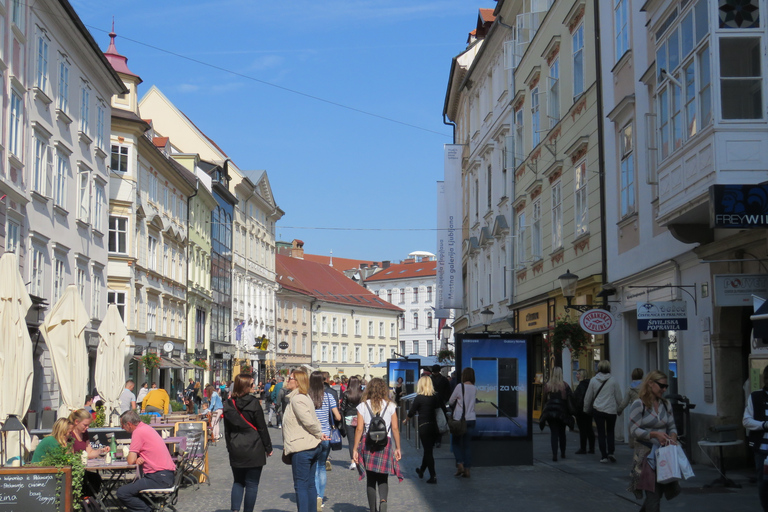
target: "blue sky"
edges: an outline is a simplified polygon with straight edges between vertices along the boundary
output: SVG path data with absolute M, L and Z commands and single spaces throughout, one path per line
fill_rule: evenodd
M 108 33 L 114 16 L 118 51 L 128 57 L 129 68 L 144 79 L 139 91 L 140 96 L 155 84 L 244 170 L 266 169 L 277 204 L 286 212 L 275 233 L 279 240 L 303 239 L 308 253 L 374 260 L 400 260 L 416 249 L 435 252 L 436 182 L 443 177 L 443 144 L 451 142 L 451 128 L 442 123 L 442 112 L 451 59 L 465 49 L 468 32 L 475 28 L 479 7 L 495 7 L 493 0 L 481 4 L 465 0 L 198 1 L 155 1 L 71 0 L 78 14 L 104 51 L 109 43 Z M 238 73 L 236 75 L 160 51 L 154 47 Z M 373 114 L 369 115 L 336 104 Z

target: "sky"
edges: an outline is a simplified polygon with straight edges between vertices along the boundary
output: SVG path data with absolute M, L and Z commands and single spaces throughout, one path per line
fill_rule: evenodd
M 443 145 L 452 143 L 452 128 L 443 124 L 442 113 L 452 58 L 465 50 L 468 33 L 475 28 L 480 7 L 494 8 L 493 0 L 481 4 L 471 0 L 272 0 L 173 0 L 155 1 L 69 0 L 99 45 L 106 51 L 114 15 L 117 51 L 128 58 L 128 67 L 143 79 L 138 91 L 141 98 L 154 84 L 243 170 L 266 170 L 275 200 L 285 214 L 276 226 L 276 239 L 282 241 L 303 240 L 306 253 L 379 261 L 399 261 L 415 250 L 436 252 L 436 182 L 443 179 Z

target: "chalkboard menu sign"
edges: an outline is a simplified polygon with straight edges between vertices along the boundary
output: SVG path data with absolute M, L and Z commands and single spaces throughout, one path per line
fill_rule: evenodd
M 0 512 L 25 512 L 29 511 L 52 512 L 65 512 L 71 509 L 72 494 L 71 469 L 67 467 L 60 470 L 53 467 L 28 467 L 16 467 L 0 468 Z M 60 495 L 58 501 L 56 496 L 59 480 L 61 484 Z
M 184 437 L 187 439 L 186 446 L 186 450 L 192 458 L 200 459 L 205 456 L 204 466 L 204 470 L 207 474 L 208 468 L 208 464 L 206 447 L 207 439 L 207 421 L 190 421 L 188 422 L 177 422 L 175 425 L 174 435 L 177 437 Z M 205 481 L 205 475 L 199 475 L 199 480 L 201 483 Z

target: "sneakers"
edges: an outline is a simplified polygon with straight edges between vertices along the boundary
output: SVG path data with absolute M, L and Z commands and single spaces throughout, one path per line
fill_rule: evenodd
M 349 466 L 349 469 L 352 470 L 356 469 L 356 464 L 353 462 L 351 462 Z
M 415 468 L 415 470 L 420 479 L 423 479 L 424 473 L 421 469 L 422 468 Z
M 325 467 L 326 471 L 332 471 L 332 469 L 331 462 L 328 460 L 326 460 Z
M 278 425 L 278 429 L 282 429 L 282 425 L 280 425 L 282 424 Z
M 605 458 L 600 459 L 600 463 L 608 463 L 609 461 L 609 460 L 607 457 Z
M 426 482 L 428 484 L 436 484 L 437 482 L 436 477 L 432 476 L 434 477 L 429 478 Z
M 609 453 L 608 458 L 612 463 L 616 463 L 616 459 L 614 455 Z
M 316 508 L 317 512 L 321 512 L 322 511 L 323 503 L 323 498 L 319 496 L 317 498 Z

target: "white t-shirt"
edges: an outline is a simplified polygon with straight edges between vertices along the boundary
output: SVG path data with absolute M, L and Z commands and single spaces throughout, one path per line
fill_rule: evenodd
M 121 407 L 121 413 L 127 411 L 131 409 L 131 402 L 136 402 L 136 397 L 133 392 L 126 388 L 124 388 L 119 398 L 120 403 Z
M 388 437 L 391 437 L 391 421 L 392 417 L 396 412 L 396 405 L 390 401 L 386 403 L 386 409 L 384 409 L 385 404 L 382 400 L 382 410 L 379 415 L 384 419 L 387 427 L 387 433 Z M 368 430 L 372 417 L 368 409 L 371 405 L 370 399 L 361 403 L 357 406 L 357 411 L 364 417 L 365 430 Z M 370 410 L 373 410 L 372 406 Z

